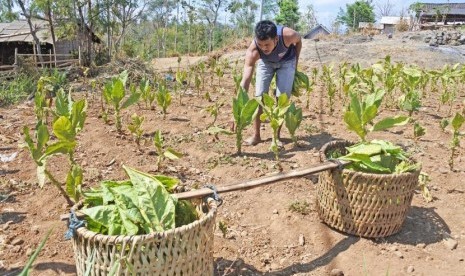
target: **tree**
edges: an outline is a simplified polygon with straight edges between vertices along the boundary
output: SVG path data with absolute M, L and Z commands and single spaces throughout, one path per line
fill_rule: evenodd
M 342 23 L 354 30 L 358 28 L 359 22 L 364 22 L 375 23 L 375 17 L 374 8 L 371 4 L 372 1 L 367 1 L 359 0 L 351 4 L 346 4 L 346 8 L 345 12 L 341 7 L 337 19 Z
M 34 42 L 38 56 L 40 62 L 43 63 L 43 57 L 42 57 L 40 41 L 36 34 L 37 30 L 37 28 L 32 22 L 32 17 L 33 7 L 32 3 L 26 3 L 25 1 L 21 0 L 17 0 L 22 12 L 26 19 L 29 27 L 30 29 L 30 33 L 34 40 Z M 28 8 L 25 4 L 29 4 Z
M 275 19 L 278 24 L 281 24 L 291 28 L 297 30 L 297 24 L 299 20 L 300 16 L 300 14 L 298 10 L 298 1 L 296 0 L 278 0 L 279 12 Z
M 18 19 L 18 14 L 12 10 L 14 5 L 13 0 L 0 0 L 0 22 L 9 22 Z
M 253 30 L 253 22 L 255 22 L 255 13 L 258 8 L 257 4 L 250 0 L 235 0 L 228 5 L 228 9 L 233 15 L 233 19 L 234 23 L 239 29 L 243 31 L 243 35 L 248 35 L 252 34 Z
M 302 31 L 303 33 L 307 33 L 311 30 L 317 26 L 318 22 L 317 18 L 315 14 L 314 6 L 311 4 L 309 4 L 303 16 L 300 18 L 299 25 L 298 29 Z
M 384 1 L 377 1 L 375 5 L 376 5 L 377 10 L 377 14 L 378 18 L 380 18 L 384 16 L 391 16 L 393 12 L 393 10 L 395 6 L 394 4 L 389 1 L 391 0 L 388 0 Z
M 261 9 L 260 16 L 260 20 L 273 20 L 278 13 L 279 9 L 278 5 L 276 0 L 261 0 L 261 4 L 260 9 Z
M 209 26 L 208 35 L 208 51 L 212 51 L 214 46 L 213 43 L 213 34 L 217 27 L 219 12 L 220 9 L 228 4 L 228 0 L 204 0 L 200 3 L 199 12 L 200 16 L 205 19 Z

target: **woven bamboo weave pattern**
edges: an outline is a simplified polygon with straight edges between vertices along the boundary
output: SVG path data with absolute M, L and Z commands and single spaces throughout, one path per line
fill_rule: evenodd
M 83 227 L 78 229 L 73 242 L 77 271 L 77 275 L 85 275 L 86 271 L 90 269 L 90 275 L 109 275 L 110 270 L 116 271 L 116 275 L 163 275 L 170 276 L 213 275 L 213 248 L 216 206 L 211 200 L 208 212 L 202 214 L 200 219 L 190 224 L 164 232 L 132 236 L 111 236 L 94 233 Z
M 378 237 L 385 237 L 397 233 L 401 228 L 412 200 L 414 191 L 418 183 L 418 178 L 420 171 L 398 174 L 373 174 L 342 169 L 320 173 L 317 191 L 317 203 L 319 216 L 326 224 L 338 230 L 354 235 L 373 238 Z M 352 143 L 344 141 L 334 141 L 325 145 L 321 151 L 320 159 L 326 162 L 326 152 L 340 148 L 342 152 Z

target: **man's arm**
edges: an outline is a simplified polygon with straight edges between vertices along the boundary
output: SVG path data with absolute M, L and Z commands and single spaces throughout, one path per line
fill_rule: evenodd
M 302 46 L 302 42 L 300 34 L 292 29 L 285 27 L 283 31 L 283 38 L 286 46 L 288 47 L 291 45 L 295 45 L 296 49 L 296 70 L 299 59 Z
M 253 41 L 246 52 L 245 60 L 241 85 L 241 86 L 244 90 L 248 91 L 253 74 L 254 68 L 256 62 L 259 58 L 259 54 L 255 44 Z

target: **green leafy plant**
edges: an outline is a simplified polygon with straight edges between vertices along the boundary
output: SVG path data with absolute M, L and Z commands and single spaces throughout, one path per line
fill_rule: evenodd
M 366 141 L 365 139 L 368 133 L 375 131 L 381 131 L 396 126 L 406 125 L 409 121 L 409 117 L 403 116 L 398 116 L 386 118 L 374 124 L 369 128 L 367 126 L 371 124 L 378 114 L 379 109 L 384 95 L 384 90 L 378 90 L 374 93 L 365 95 L 362 97 L 355 93 L 350 94 L 351 101 L 348 109 L 344 114 L 344 120 L 349 130 L 354 131 L 360 138 L 362 142 Z
M 208 128 L 214 125 L 217 119 L 219 113 L 219 109 L 224 105 L 224 102 L 215 102 L 215 104 L 208 106 L 205 108 L 203 110 L 209 113 L 213 118 L 213 121 L 206 127 Z
M 141 127 L 143 123 L 145 118 L 142 116 L 138 116 L 138 115 L 134 113 L 131 117 L 131 122 L 128 126 L 129 131 L 132 133 L 135 139 L 136 145 L 137 143 L 138 149 L 140 146 L 140 141 L 142 137 L 143 133 L 143 131 Z
M 176 160 L 182 157 L 182 153 L 178 152 L 175 150 L 169 147 L 165 149 L 165 144 L 164 139 L 160 130 L 157 130 L 154 135 L 153 141 L 155 146 L 158 157 L 157 160 L 157 166 L 161 168 L 163 161 L 167 158 L 171 160 Z
M 332 114 L 334 110 L 334 100 L 337 90 L 337 86 L 334 80 L 334 77 L 332 71 L 332 66 L 328 66 L 324 65 L 322 70 L 322 74 L 323 80 L 324 81 L 327 93 L 329 102 L 329 107 L 330 114 Z
M 183 70 L 178 70 L 176 73 L 176 80 L 177 86 L 175 86 L 175 90 L 178 86 L 180 88 L 179 95 L 179 104 L 182 105 L 182 97 L 184 93 L 185 95 L 185 91 L 187 88 L 187 82 L 188 76 L 187 71 Z
M 465 117 L 461 114 L 457 112 L 451 122 L 451 125 L 453 129 L 453 134 L 451 142 L 451 154 L 449 160 L 449 166 L 452 171 L 454 167 L 454 159 L 456 155 L 456 150 L 457 148 L 460 144 L 460 136 L 462 136 L 461 132 L 460 134 L 460 129 L 465 121 Z
M 295 134 L 301 123 L 303 118 L 302 115 L 302 109 L 300 108 L 296 109 L 295 104 L 293 103 L 292 102 L 285 116 L 285 125 L 289 132 L 293 141 L 294 145 L 297 145 L 297 138 Z
M 423 127 L 417 122 L 415 122 L 413 130 L 414 136 L 415 141 L 419 140 L 418 139 L 426 134 L 426 129 Z
M 443 118 L 440 122 L 439 124 L 442 131 L 445 132 L 446 127 L 448 126 L 450 122 L 449 121 L 447 118 Z
M 293 212 L 298 213 L 303 215 L 307 215 L 309 214 L 311 210 L 310 205 L 307 201 L 303 200 L 304 201 L 295 201 L 290 204 L 288 209 Z
M 300 92 L 303 88 L 308 94 L 311 88 L 310 87 L 309 77 L 304 73 L 297 70 L 296 70 L 291 93 L 294 96 L 299 97 L 301 96 Z
M 115 124 L 118 132 L 121 132 L 122 130 L 121 111 L 126 108 L 138 102 L 141 94 L 136 92 L 131 94 L 125 101 L 126 91 L 125 87 L 128 76 L 127 71 L 123 71 L 118 77 L 112 79 L 112 81 L 106 83 L 104 89 L 103 95 L 105 100 L 107 104 L 111 105 L 114 109 Z
M 431 180 L 428 174 L 421 172 L 419 176 L 419 181 L 418 188 L 420 191 L 424 199 L 428 202 L 434 201 L 433 200 L 433 198 L 429 189 L 428 188 L 428 184 Z
M 131 235 L 146 234 L 165 231 L 190 223 L 198 219 L 198 216 L 194 206 L 190 202 L 178 200 L 176 197 L 170 194 L 179 182 L 177 179 L 161 175 L 152 175 L 138 171 L 128 167 L 123 167 L 130 180 L 118 181 L 104 181 L 100 183 L 100 188 L 91 190 L 85 193 L 85 207 L 79 211 L 86 215 L 87 228 L 92 231 L 108 235 Z
M 285 119 L 285 115 L 288 111 L 290 104 L 287 94 L 283 93 L 277 98 L 277 102 L 270 96 L 264 93 L 262 101 L 260 103 L 264 112 L 260 116 L 260 120 L 263 122 L 268 119 L 273 130 L 273 135 L 271 144 L 270 149 L 275 155 L 276 160 L 279 161 L 279 147 L 278 143 L 279 137 L 278 138 L 279 131 Z
M 246 91 L 241 87 L 237 95 L 237 98 L 233 98 L 233 114 L 235 122 L 236 139 L 236 143 L 237 153 L 240 154 L 242 153 L 241 149 L 242 143 L 242 132 L 247 126 L 251 124 L 257 110 L 259 103 L 254 99 L 249 99 Z
M 222 233 L 223 238 L 227 237 L 226 236 L 229 231 L 228 229 L 228 225 L 226 221 L 222 220 L 221 219 L 218 223 L 218 227 L 219 229 Z
M 139 92 L 141 96 L 141 99 L 145 102 L 146 108 L 154 109 L 153 108 L 153 102 L 155 101 L 156 97 L 156 95 L 153 90 L 151 86 L 149 81 L 147 79 L 143 79 L 140 83 L 139 88 Z
M 50 144 L 50 135 L 46 125 L 40 124 L 36 130 L 35 141 L 31 137 L 29 129 L 26 125 L 23 130 L 25 142 L 25 146 L 30 151 L 31 155 L 37 166 L 37 173 L 39 185 L 42 188 L 47 178 L 55 185 L 70 205 L 78 201 L 81 194 L 82 174 L 82 169 L 76 163 L 74 159 L 74 151 L 77 144 L 77 135 L 82 130 L 87 115 L 86 114 L 87 102 L 83 99 L 73 103 L 70 98 L 71 107 L 71 111 L 65 116 L 58 117 L 53 124 L 52 129 L 57 140 Z M 66 154 L 71 165 L 64 183 L 57 180 L 53 175 L 46 167 L 47 159 L 58 154 Z M 65 185 L 65 189 L 62 188 L 63 183 Z
M 159 84 L 158 88 L 157 97 L 157 101 L 158 105 L 162 108 L 163 118 L 164 120 L 166 117 L 168 107 L 171 105 L 171 95 L 167 88 L 165 84 Z
M 353 131 L 360 137 L 361 142 L 347 148 L 348 155 L 342 156 L 335 156 L 342 160 L 353 162 L 345 168 L 372 173 L 399 173 L 418 169 L 419 165 L 411 163 L 403 149 L 389 142 L 380 140 L 373 140 L 370 142 L 366 142 L 366 135 L 371 132 L 387 129 L 396 126 L 406 125 L 410 118 L 403 116 L 398 116 L 383 119 L 376 123 L 372 123 L 378 114 L 378 109 L 381 104 L 384 94 L 384 90 L 378 90 L 374 93 L 365 95 L 362 98 L 355 93 L 351 93 L 351 101 L 348 109 L 344 115 L 344 120 L 349 130 Z M 368 124 L 373 124 L 369 129 Z

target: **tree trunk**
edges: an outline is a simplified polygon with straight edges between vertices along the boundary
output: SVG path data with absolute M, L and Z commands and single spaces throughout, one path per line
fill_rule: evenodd
M 55 32 L 52 19 L 51 7 L 51 3 L 50 0 L 48 0 L 47 3 L 46 11 L 47 19 L 49 26 L 52 39 L 52 43 L 54 58 L 54 62 L 55 68 L 57 64 L 56 61 L 56 39 Z M 51 59 L 50 62 L 52 61 Z
M 32 24 L 31 17 L 27 10 L 26 9 L 23 0 L 18 0 L 18 4 L 19 4 L 22 11 L 24 15 L 25 16 L 30 29 L 30 32 L 35 42 L 36 49 L 39 59 L 40 62 L 43 63 L 43 58 L 41 52 L 40 40 L 38 38 L 36 34 L 36 31 Z
M 92 38 L 93 28 L 92 11 L 91 13 L 92 7 L 92 1 L 90 0 L 88 0 L 88 20 L 89 24 L 88 28 L 86 28 L 87 39 L 87 43 L 88 61 L 88 65 L 90 65 L 92 60 Z

